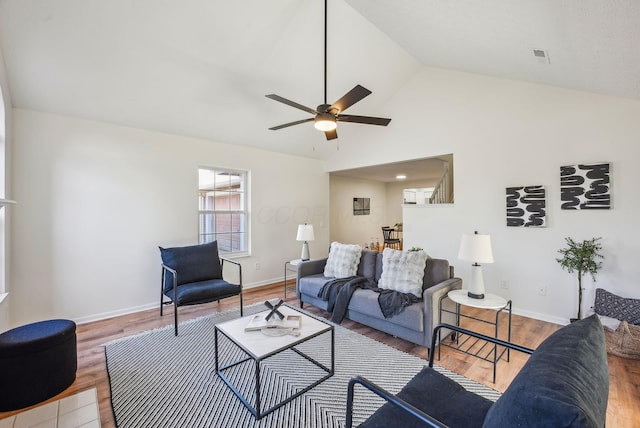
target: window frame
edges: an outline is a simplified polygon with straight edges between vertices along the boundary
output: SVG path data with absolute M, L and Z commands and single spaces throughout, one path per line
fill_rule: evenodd
M 202 244 L 207 242 L 218 241 L 218 248 L 220 255 L 229 258 L 249 256 L 251 239 L 250 228 L 249 194 L 250 190 L 250 171 L 216 166 L 198 166 L 198 242 Z M 230 186 L 226 189 L 217 189 L 215 183 L 215 178 L 211 189 L 202 189 L 201 174 L 202 170 L 210 172 L 215 176 L 219 174 L 240 175 L 239 190 L 233 191 Z M 220 195 L 229 194 L 228 202 L 229 206 L 224 209 L 217 209 L 214 195 L 207 195 L 212 198 L 213 206 L 207 206 L 207 201 L 204 197 L 203 192 L 212 192 Z M 216 231 L 215 216 L 218 215 L 231 216 L 230 231 Z M 231 208 L 234 193 L 240 195 L 239 204 L 241 208 Z M 238 225 L 238 231 L 233 231 L 233 217 L 238 215 L 242 219 Z M 222 235 L 228 236 L 231 250 L 219 239 Z M 209 227 L 211 231 L 203 230 L 207 221 L 205 216 L 213 216 L 213 221 L 209 220 Z M 234 252 L 234 236 L 239 238 L 238 247 Z M 212 236 L 214 239 L 205 239 Z

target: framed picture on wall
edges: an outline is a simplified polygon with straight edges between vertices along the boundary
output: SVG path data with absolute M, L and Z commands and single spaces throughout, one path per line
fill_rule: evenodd
M 610 163 L 598 163 L 596 164 L 583 164 L 564 166 L 560 167 L 560 181 L 561 209 L 566 210 L 610 209 L 611 205 L 610 182 Z
M 510 227 L 546 227 L 546 188 L 542 185 L 530 186 L 506 187 L 506 225 Z
M 370 198 L 359 198 L 355 197 L 357 198 L 353 198 L 353 215 L 370 215 Z

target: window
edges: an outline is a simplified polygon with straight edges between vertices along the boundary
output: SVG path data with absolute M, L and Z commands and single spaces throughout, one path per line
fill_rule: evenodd
M 248 254 L 248 229 L 247 192 L 248 172 L 217 168 L 199 168 L 199 242 L 205 243 L 217 240 L 219 252 L 226 254 Z

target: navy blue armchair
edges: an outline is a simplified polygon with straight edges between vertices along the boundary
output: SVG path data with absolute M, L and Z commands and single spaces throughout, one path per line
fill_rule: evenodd
M 166 303 L 174 304 L 174 325 L 175 335 L 178 335 L 178 306 L 207 303 L 238 295 L 240 299 L 240 315 L 243 316 L 242 283 L 242 266 L 237 262 L 219 257 L 217 240 L 209 243 L 191 246 L 168 248 L 160 247 L 162 263 L 162 272 L 160 313 L 162 317 L 165 295 L 170 301 Z M 223 279 L 224 262 L 235 265 L 238 270 L 238 284 L 229 283 Z
M 606 349 L 603 328 L 596 315 L 563 327 L 547 338 L 535 351 L 497 339 L 469 331 L 455 326 L 439 325 L 433 335 L 432 351 L 435 347 L 435 341 L 441 328 L 459 332 L 531 355 L 527 362 L 503 394 L 495 403 L 469 391 L 432 368 L 434 352 L 430 352 L 429 366 L 420 371 L 396 396 L 362 377 L 353 378 L 348 385 L 346 427 L 351 428 L 355 385 L 361 385 L 388 401 L 359 427 L 364 428 L 397 426 L 406 427 L 462 427 L 466 428 L 539 427 L 580 427 L 599 428 L 605 426 L 609 381 Z

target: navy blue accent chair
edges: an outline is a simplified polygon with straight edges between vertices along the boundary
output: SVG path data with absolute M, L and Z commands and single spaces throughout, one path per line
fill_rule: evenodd
M 77 366 L 77 354 L 76 325 L 73 321 L 60 319 L 37 322 L 17 327 L 0 334 L 0 412 L 21 409 L 41 402 L 53 397 L 67 388 L 75 381 Z
M 398 426 L 403 427 L 422 427 L 501 428 L 505 427 L 556 428 L 568 427 L 577 428 L 601 428 L 605 426 L 609 384 L 609 379 L 606 346 L 603 328 L 598 317 L 594 315 L 564 327 L 549 336 L 535 351 L 497 339 L 445 324 L 439 325 L 434 331 L 429 365 L 420 372 L 395 396 L 369 380 L 359 377 L 351 379 L 348 386 L 346 428 L 353 427 L 354 387 L 360 385 L 386 400 L 385 404 L 358 427 L 365 428 Z M 465 390 L 455 382 L 433 369 L 433 359 L 438 330 L 443 328 L 459 332 L 531 355 L 526 363 L 504 393 L 495 403 Z
M 240 263 L 227 259 L 219 257 L 217 240 L 209 243 L 184 247 L 160 248 L 162 263 L 162 272 L 160 313 L 162 317 L 165 297 L 174 305 L 174 327 L 175 335 L 178 336 L 178 307 L 188 305 L 207 303 L 235 296 L 240 296 L 240 315 L 243 316 L 242 283 L 242 268 Z M 223 270 L 225 262 L 236 266 L 238 270 L 238 285 L 223 280 Z

